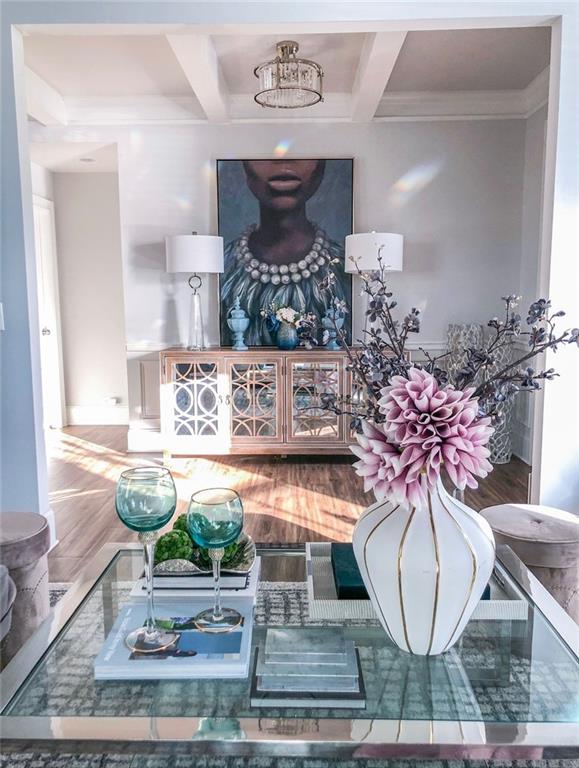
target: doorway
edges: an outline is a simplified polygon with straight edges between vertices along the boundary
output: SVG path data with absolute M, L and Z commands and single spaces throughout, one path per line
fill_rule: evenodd
M 58 273 L 54 208 L 53 201 L 33 194 L 33 209 L 36 258 L 40 340 L 43 422 L 44 429 L 60 429 L 66 424 L 65 413 L 64 385 Z

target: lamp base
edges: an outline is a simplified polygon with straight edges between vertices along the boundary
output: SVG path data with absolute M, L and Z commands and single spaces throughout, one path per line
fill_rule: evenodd
M 206 349 L 204 328 L 201 304 L 201 298 L 198 292 L 194 291 L 191 295 L 189 325 L 189 336 L 187 349 L 193 351 L 197 351 Z

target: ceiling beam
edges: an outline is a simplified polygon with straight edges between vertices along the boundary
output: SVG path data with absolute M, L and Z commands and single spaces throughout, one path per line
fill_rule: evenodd
M 65 101 L 59 92 L 28 67 L 25 67 L 25 85 L 27 110 L 28 114 L 44 126 L 57 125 L 67 125 L 68 121 Z
M 211 39 L 208 35 L 191 34 L 177 35 L 170 34 L 166 36 L 169 43 L 189 83 L 209 121 L 219 123 L 230 122 L 227 100 L 228 92 L 221 70 L 215 48 Z
M 367 34 L 361 54 L 352 93 L 351 121 L 356 122 L 368 122 L 372 120 L 377 110 L 403 44 L 406 37 L 407 32 L 380 32 Z

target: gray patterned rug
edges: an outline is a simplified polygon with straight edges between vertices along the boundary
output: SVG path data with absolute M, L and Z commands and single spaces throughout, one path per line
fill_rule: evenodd
M 5 768 L 576 768 L 579 764 L 577 760 L 551 760 L 506 762 L 470 761 L 452 761 L 430 760 L 417 762 L 413 760 L 329 760 L 305 758 L 257 758 L 178 756 L 180 757 L 147 757 L 110 754 L 85 756 L 60 754 L 56 756 L 36 753 L 22 753 L 18 755 L 0 757 L 0 767 Z
M 198 756 L 134 756 L 123 754 L 76 755 L 22 752 L 24 753 L 0 756 L 0 768 L 93 768 L 415 768 L 493 768 L 579 768 L 579 760 L 523 760 L 510 762 L 498 761 L 427 760 L 419 762 L 412 760 L 339 759 L 287 758 L 258 758 Z M 256 623 L 268 622 L 282 624 L 300 624 L 306 611 L 306 599 L 305 591 L 300 583 L 295 590 L 268 585 L 263 589 L 256 613 Z M 68 584 L 51 584 L 51 605 L 55 605 L 66 592 Z

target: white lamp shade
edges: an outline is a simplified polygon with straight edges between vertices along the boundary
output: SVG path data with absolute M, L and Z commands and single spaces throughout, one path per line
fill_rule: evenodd
M 192 235 L 178 235 L 166 237 L 166 271 L 173 273 L 183 272 L 188 273 L 222 273 L 224 268 L 223 238 L 218 236 L 190 234 Z
M 380 269 L 380 265 L 378 261 L 378 256 L 381 248 L 382 267 L 388 271 L 402 271 L 403 265 L 403 234 L 372 232 L 348 235 L 345 239 L 345 272 L 356 273 L 360 271 L 372 271 Z

